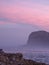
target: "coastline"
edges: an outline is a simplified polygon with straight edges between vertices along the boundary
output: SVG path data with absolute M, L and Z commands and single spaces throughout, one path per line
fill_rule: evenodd
M 34 61 L 30 59 L 27 59 L 23 58 L 23 54 L 21 53 L 6 53 L 2 50 L 4 49 L 0 49 L 0 64 L 3 65 L 47 65 L 47 64 Z

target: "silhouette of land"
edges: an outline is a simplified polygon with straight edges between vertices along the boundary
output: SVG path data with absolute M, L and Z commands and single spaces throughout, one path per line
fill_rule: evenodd
M 48 47 L 49 45 L 49 32 L 43 31 L 36 31 L 34 32 L 33 32 L 29 35 L 28 42 L 29 45 L 41 46 L 45 46 Z

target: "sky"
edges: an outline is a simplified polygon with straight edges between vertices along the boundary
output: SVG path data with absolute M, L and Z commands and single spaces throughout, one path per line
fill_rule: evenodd
M 45 30 L 49 31 L 49 0 L 0 0 L 0 26 L 1 24 L 12 23 L 24 23 L 38 26 Z
M 21 44 L 25 44 L 27 42 L 29 34 L 34 31 L 37 30 L 44 30 L 49 31 L 49 0 L 0 0 L 0 48 L 2 48 L 4 46 L 10 46 L 8 47 L 12 46 L 16 46 L 17 43 L 18 45 Z

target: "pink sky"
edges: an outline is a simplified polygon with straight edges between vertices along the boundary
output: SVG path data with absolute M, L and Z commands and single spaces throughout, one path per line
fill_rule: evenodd
M 15 23 L 21 22 L 21 23 L 29 23 L 29 24 L 34 24 L 40 26 L 42 28 L 43 27 L 44 29 L 49 29 L 49 5 L 46 4 L 46 5 L 44 3 L 42 4 L 43 1 L 45 2 L 46 0 L 45 1 L 44 0 L 42 1 L 42 0 L 40 0 L 41 2 L 40 4 L 39 1 L 37 0 L 38 2 L 31 2 L 31 1 L 30 2 L 28 0 L 23 1 L 21 0 L 21 2 L 20 1 L 14 0 L 14 3 L 13 3 L 13 0 L 11 1 L 11 0 L 9 1 L 10 3 L 10 4 L 6 2 L 6 0 L 3 1 L 3 0 L 0 2 L 0 18 L 1 20 L 0 20 L 0 23 L 2 23 L 2 20 L 3 22 L 11 22 L 11 23 L 14 22 Z M 16 4 L 15 1 L 16 1 Z M 11 2 L 12 2 L 12 3 Z M 14 3 L 15 3 L 15 4 Z M 49 3 L 48 3 L 49 4 Z M 5 19 L 4 19 L 5 18 Z

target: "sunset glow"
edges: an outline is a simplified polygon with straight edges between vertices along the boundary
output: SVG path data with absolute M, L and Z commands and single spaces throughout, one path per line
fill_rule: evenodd
M 9 1 L 5 0 L 0 0 L 0 20 L 1 24 L 3 20 L 3 24 L 4 22 L 8 22 L 13 23 L 11 22 L 16 23 L 20 22 L 21 23 L 25 23 L 37 25 L 41 27 L 44 27 L 45 29 L 49 29 L 49 0 L 32 0 L 34 1 L 30 0 L 20 0 L 22 1 L 18 0 L 7 0 Z

